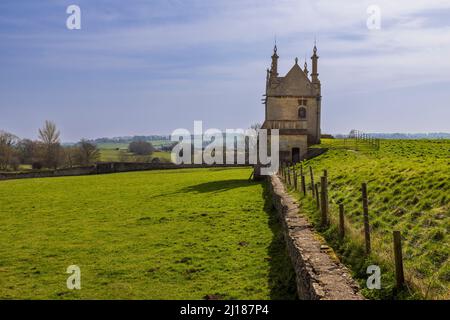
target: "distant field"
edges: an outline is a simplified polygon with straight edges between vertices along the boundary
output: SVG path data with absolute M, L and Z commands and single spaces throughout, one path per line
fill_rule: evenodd
M 134 156 L 133 154 L 128 152 L 127 149 L 115 150 L 117 149 L 99 149 L 100 151 L 100 161 L 111 162 L 130 161 L 134 161 Z M 165 152 L 157 151 L 152 154 L 151 158 L 154 159 L 154 158 L 158 158 L 163 161 L 170 162 L 171 162 L 171 153 L 169 152 Z
M 96 144 L 99 149 L 117 149 L 115 148 L 123 149 L 127 149 L 129 144 L 130 143 L 111 143 L 107 142 L 109 143 L 98 143 Z M 158 147 L 164 144 L 170 143 L 170 141 L 166 140 L 152 140 L 154 141 L 149 141 L 153 146 Z
M 110 162 L 130 161 L 134 161 L 134 155 L 128 152 L 129 143 L 98 143 L 97 146 L 100 151 L 100 161 Z M 170 152 L 165 152 L 157 151 L 152 154 L 152 158 L 158 158 L 163 161 L 167 162 L 171 162 L 171 157 Z M 154 141 L 149 141 L 156 147 L 168 142 L 165 140 L 158 140 Z
M 316 174 L 316 181 L 319 181 L 323 169 L 327 169 L 329 177 L 330 207 L 334 221 L 338 220 L 338 202 L 344 203 L 350 228 L 355 231 L 353 242 L 362 241 L 361 233 L 362 227 L 361 182 L 368 182 L 369 212 L 372 231 L 375 261 L 386 262 L 384 282 L 385 292 L 366 292 L 367 294 L 384 297 L 388 296 L 393 284 L 392 271 L 392 230 L 400 230 L 404 239 L 404 260 L 407 277 L 424 297 L 449 298 L 450 286 L 449 238 L 450 220 L 450 140 L 421 140 L 411 141 L 382 140 L 380 151 L 358 151 L 335 149 L 343 141 L 335 140 L 324 140 L 323 145 L 331 148 L 328 152 L 306 163 L 306 169 L 311 164 Z M 349 243 L 341 244 L 337 243 L 341 256 L 362 278 L 366 279 L 365 269 L 371 260 L 359 259 L 361 252 Z M 318 221 L 318 214 L 313 201 L 309 197 L 303 202 L 303 208 L 313 220 Z M 326 232 L 330 241 L 336 238 L 336 227 Z
M 105 175 L 0 181 L 0 299 L 193 299 L 201 299 L 206 295 L 218 295 L 224 299 L 295 298 L 295 284 L 278 225 L 268 203 L 264 200 L 265 184 L 247 181 L 251 169 L 188 169 L 181 170 L 137 172 Z M 81 268 L 81 290 L 67 290 L 66 285 L 66 267 L 74 264 Z
M 122 149 L 126 150 L 128 148 L 129 144 L 130 143 L 97 143 L 96 146 L 100 149 Z

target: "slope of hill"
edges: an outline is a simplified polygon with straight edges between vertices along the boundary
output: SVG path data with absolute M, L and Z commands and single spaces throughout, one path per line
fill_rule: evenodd
M 324 232 L 330 242 L 334 243 L 344 262 L 350 265 L 360 279 L 367 279 L 366 266 L 376 262 L 383 265 L 383 290 L 379 292 L 365 292 L 368 296 L 385 298 L 394 294 L 392 272 L 392 230 L 398 230 L 402 232 L 404 261 L 407 281 L 424 297 L 449 298 L 450 272 L 449 254 L 450 206 L 450 140 L 419 140 L 413 141 L 383 140 L 379 151 L 359 151 L 347 150 L 335 147 L 342 144 L 337 140 L 324 140 L 322 145 L 331 148 L 328 152 L 305 163 L 306 168 L 305 173 L 309 174 L 308 165 L 313 167 L 318 182 L 323 169 L 328 169 L 330 208 L 334 223 L 338 218 L 338 203 L 344 203 L 349 231 L 348 241 L 342 243 L 336 240 L 337 228 L 335 224 Z M 369 202 L 369 212 L 373 243 L 373 256 L 365 260 L 362 253 L 362 233 L 363 221 L 361 199 L 361 182 L 366 182 L 368 186 Z M 304 211 L 317 223 L 319 215 L 313 198 L 308 196 L 301 201 Z

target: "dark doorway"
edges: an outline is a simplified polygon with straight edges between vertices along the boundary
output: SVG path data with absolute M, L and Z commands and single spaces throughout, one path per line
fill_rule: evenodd
M 295 163 L 299 162 L 300 160 L 300 149 L 298 148 L 293 148 L 292 151 L 292 162 Z

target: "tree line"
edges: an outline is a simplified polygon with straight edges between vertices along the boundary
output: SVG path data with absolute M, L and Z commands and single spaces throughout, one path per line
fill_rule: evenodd
M 55 169 L 63 167 L 87 166 L 92 164 L 99 160 L 100 154 L 99 150 L 95 144 L 87 140 L 83 139 L 73 146 L 62 146 L 60 139 L 60 132 L 52 121 L 45 121 L 44 125 L 38 132 L 38 140 L 20 139 L 13 134 L 4 131 L 0 131 L 0 170 L 11 170 L 18 171 L 21 165 L 30 165 L 34 169 L 40 169 L 44 168 Z

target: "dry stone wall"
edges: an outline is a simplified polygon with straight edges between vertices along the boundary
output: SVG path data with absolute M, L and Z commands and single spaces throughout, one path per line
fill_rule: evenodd
M 319 241 L 315 234 L 311 224 L 303 217 L 299 213 L 299 207 L 296 202 L 286 191 L 278 176 L 274 175 L 269 178 L 270 188 L 273 204 L 279 214 L 286 243 L 288 252 L 292 262 L 296 275 L 296 281 L 299 298 L 305 300 L 360 300 L 364 299 L 360 292 L 358 284 L 353 280 L 348 269 L 333 257 L 332 250 L 327 246 Z
M 229 167 L 250 167 L 250 165 L 218 164 L 209 165 L 203 164 L 186 164 L 178 165 L 171 163 L 145 163 L 123 162 L 111 162 L 109 163 L 98 163 L 95 165 L 84 167 L 79 167 L 51 170 L 38 170 L 19 172 L 0 172 L 0 180 L 32 178 L 54 177 L 69 176 L 75 176 L 97 174 L 102 174 L 123 172 L 153 170 L 180 169 L 201 168 L 220 167 L 218 168 Z

